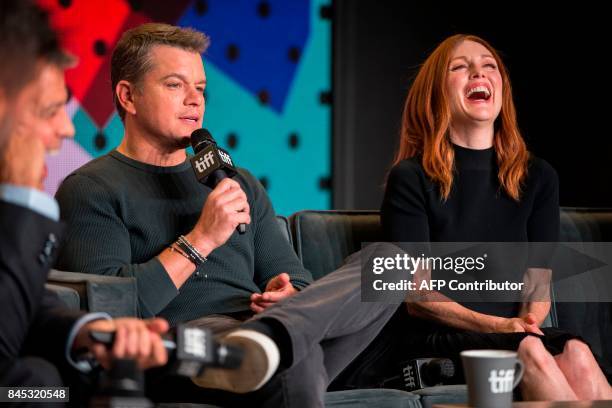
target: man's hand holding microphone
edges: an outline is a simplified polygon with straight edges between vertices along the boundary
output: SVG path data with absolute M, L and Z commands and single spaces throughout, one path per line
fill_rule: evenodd
M 196 154 L 190 159 L 196 177 L 198 181 L 212 190 L 206 199 L 199 218 L 192 230 L 170 245 L 168 250 L 161 252 L 158 258 L 165 268 L 176 287 L 180 288 L 197 269 L 200 264 L 204 262 L 210 253 L 225 243 L 237 229 L 240 234 L 245 233 L 246 227 L 251 221 L 249 204 L 245 193 L 238 182 L 231 178 L 236 174 L 236 170 L 228 153 L 217 147 L 216 143 L 208 131 L 204 129 L 197 129 L 191 136 L 191 144 Z
M 140 369 L 146 369 L 152 367 L 165 365 L 168 360 L 168 354 L 161 336 L 168 331 L 169 327 L 167 320 L 159 318 L 144 320 L 133 318 L 119 318 L 112 320 L 95 320 L 87 323 L 81 327 L 76 336 L 72 346 L 74 350 L 88 350 L 105 369 L 109 369 L 115 359 L 130 359 L 136 361 Z M 106 345 L 93 341 L 90 336 L 90 332 L 97 332 L 114 333 L 114 341 L 112 345 Z
M 247 197 L 240 184 L 231 178 L 237 173 L 229 153 L 218 147 L 211 134 L 205 129 L 198 129 L 191 134 L 191 142 L 195 155 L 190 159 L 195 175 L 199 182 L 212 189 L 206 200 L 199 218 L 193 229 L 184 237 L 185 241 L 171 245 L 171 249 L 181 254 L 183 258 L 181 265 L 171 260 L 167 252 L 160 253 L 160 259 L 178 289 L 188 279 L 196 268 L 184 259 L 192 259 L 191 263 L 197 266 L 199 262 L 204 261 L 211 252 L 225 243 L 236 230 L 241 234 L 245 233 L 247 225 L 251 224 L 250 208 Z M 263 293 L 252 293 L 250 307 L 253 312 L 259 313 L 281 300 L 297 292 L 291 283 L 288 273 L 281 273 L 268 281 Z M 191 247 L 197 252 L 190 257 Z
M 215 187 L 208 197 L 205 203 L 199 219 L 192 231 L 185 236 L 198 250 L 204 256 L 208 256 L 212 251 L 225 243 L 240 224 L 244 224 L 248 225 L 251 221 L 249 204 L 245 193 L 238 182 L 230 178 L 225 178 Z

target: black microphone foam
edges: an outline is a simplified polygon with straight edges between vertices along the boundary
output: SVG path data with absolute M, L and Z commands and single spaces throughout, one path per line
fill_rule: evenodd
M 444 383 L 454 377 L 455 373 L 455 367 L 453 361 L 447 358 L 436 358 L 438 359 L 433 359 L 421 366 L 421 374 L 422 378 L 426 384 L 435 384 Z
M 210 132 L 206 128 L 202 128 L 194 131 L 191 135 L 190 142 L 193 149 L 196 154 L 200 152 L 204 148 L 205 148 L 207 143 L 211 143 L 216 144 Z
M 451 359 L 445 358 L 418 358 L 412 360 L 406 361 L 401 364 L 401 374 L 385 381 L 386 387 L 402 389 L 408 391 L 412 391 L 441 384 L 457 384 L 457 371 L 454 363 Z M 398 377 L 402 380 L 398 382 Z

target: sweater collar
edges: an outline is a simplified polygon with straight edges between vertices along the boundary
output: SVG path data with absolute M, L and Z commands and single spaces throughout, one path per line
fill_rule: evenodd
M 495 149 L 492 147 L 485 149 L 478 150 L 476 149 L 472 149 L 460 146 L 453 143 L 453 145 L 455 156 L 455 164 L 458 169 L 493 169 L 496 165 L 496 160 Z
M 182 163 L 172 166 L 158 166 L 145 163 L 135 160 L 124 155 L 116 150 L 113 150 L 108 154 L 112 157 L 122 162 L 138 169 L 143 170 L 150 173 L 177 173 L 185 171 L 191 167 L 190 164 L 189 157 Z

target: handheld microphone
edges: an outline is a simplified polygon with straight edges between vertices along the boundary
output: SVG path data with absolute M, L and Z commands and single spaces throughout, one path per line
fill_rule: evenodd
M 444 384 L 454 384 L 458 383 L 457 373 L 454 362 L 450 359 L 446 358 L 420 358 L 403 362 L 400 367 L 401 371 L 395 376 L 386 379 L 381 383 L 381 387 L 398 389 L 408 391 L 413 391 L 432 386 Z
M 234 346 L 218 343 L 214 338 L 211 330 L 203 328 L 193 327 L 186 325 L 177 325 L 175 339 L 164 339 L 163 343 L 169 355 L 168 364 L 174 374 L 187 377 L 196 377 L 202 374 L 207 367 L 237 368 L 241 365 L 244 354 L 242 349 Z M 92 341 L 112 347 L 115 337 L 115 332 L 90 331 L 89 335 Z
M 407 365 L 403 369 L 405 388 L 414 390 L 441 384 L 449 384 L 455 375 L 455 367 L 453 361 L 447 358 L 425 358 L 423 359 L 417 359 L 409 361 Z
M 191 145 L 194 151 L 195 155 L 190 159 L 192 167 L 199 182 L 213 189 L 217 186 L 220 181 L 228 177 L 233 177 L 237 172 L 230 156 L 228 152 L 218 147 L 216 142 L 208 130 L 202 128 L 194 131 L 191 135 Z M 241 223 L 237 226 L 237 231 L 241 234 L 246 233 L 246 225 Z

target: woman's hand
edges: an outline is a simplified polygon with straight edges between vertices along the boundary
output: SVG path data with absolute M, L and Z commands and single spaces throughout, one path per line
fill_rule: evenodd
M 496 327 L 496 332 L 503 333 L 528 332 L 543 335 L 543 333 L 538 326 L 536 317 L 533 313 L 529 313 L 522 317 L 510 318 L 504 318 L 500 321 Z

